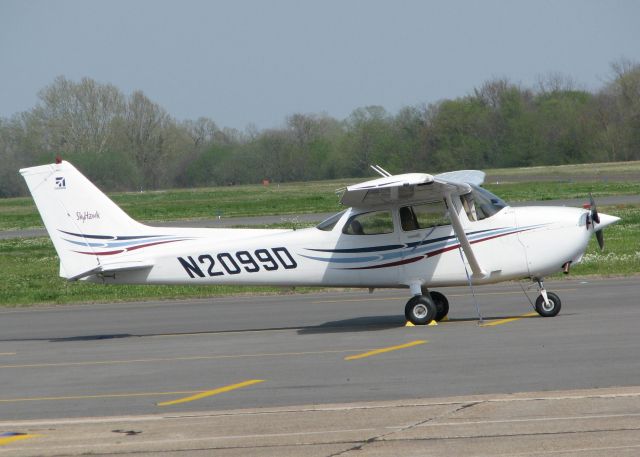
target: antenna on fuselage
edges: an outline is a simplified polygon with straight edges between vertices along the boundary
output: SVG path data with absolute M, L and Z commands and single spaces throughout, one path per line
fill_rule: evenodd
M 389 177 L 393 175 L 381 167 L 378 165 L 370 165 L 371 168 L 383 177 Z
M 483 318 L 478 301 L 476 296 L 475 291 L 473 284 L 471 275 L 470 275 L 466 265 L 465 260 L 463 253 L 462 247 L 458 245 L 458 249 L 463 265 L 467 278 L 468 284 L 471 291 L 476 310 L 478 317 L 478 325 L 482 325 L 484 322 Z

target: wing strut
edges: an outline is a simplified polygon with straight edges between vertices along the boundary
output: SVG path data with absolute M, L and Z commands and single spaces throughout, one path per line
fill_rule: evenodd
M 477 259 L 458 216 L 456 208 L 452 200 L 450 191 L 445 196 L 446 201 L 453 228 L 472 270 L 474 278 L 483 278 L 487 276 L 487 274 L 481 267 Z
M 459 241 L 462 250 L 458 249 L 460 253 L 461 258 L 472 294 L 479 320 L 477 324 L 482 325 L 483 319 L 475 293 L 472 278 L 483 278 L 487 276 L 487 273 L 481 268 L 461 223 L 455 206 L 453 203 L 450 191 L 444 195 L 454 231 Z M 473 275 L 469 276 L 466 265 L 464 263 L 464 258 L 462 254 L 463 250 L 471 267 Z

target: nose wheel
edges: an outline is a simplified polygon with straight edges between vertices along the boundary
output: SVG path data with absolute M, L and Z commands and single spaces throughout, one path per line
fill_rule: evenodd
M 561 301 L 558 295 L 552 292 L 546 292 L 547 298 L 546 303 L 542 294 L 537 297 L 535 304 L 535 309 L 538 314 L 543 317 L 553 317 L 557 315 L 560 311 L 561 307 Z
M 554 317 L 561 311 L 561 301 L 558 295 L 552 292 L 547 292 L 541 280 L 537 280 L 540 294 L 537 298 L 534 306 L 537 313 L 543 317 Z

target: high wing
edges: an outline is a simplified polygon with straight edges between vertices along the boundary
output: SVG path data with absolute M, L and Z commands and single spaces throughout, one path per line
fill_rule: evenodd
M 475 278 L 486 277 L 487 273 L 479 264 L 460 220 L 452 198 L 471 192 L 471 184 L 478 185 L 484 182 L 485 172 L 474 170 L 463 170 L 434 175 L 422 173 L 413 173 L 387 176 L 347 187 L 341 198 L 341 203 L 346 206 L 350 206 L 364 209 L 390 205 L 409 205 L 422 202 L 437 201 L 445 200 L 451 220 L 453 229 L 468 260 Z
M 384 177 L 347 187 L 341 198 L 341 203 L 346 206 L 351 206 L 361 208 L 373 207 L 388 204 L 400 203 L 409 205 L 413 203 L 442 200 L 447 194 L 460 195 L 468 193 L 471 189 L 470 184 L 479 185 L 484 182 L 485 173 L 477 170 L 461 170 L 435 175 L 420 173 L 411 173 Z
M 483 171 L 475 170 L 460 170 L 456 171 L 448 172 L 435 175 L 436 179 L 452 182 L 465 183 L 472 184 L 478 186 L 483 185 L 486 176 Z

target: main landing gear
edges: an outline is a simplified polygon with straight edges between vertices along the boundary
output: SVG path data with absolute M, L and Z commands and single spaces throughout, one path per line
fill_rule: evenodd
M 561 306 L 561 301 L 558 295 L 552 292 L 547 292 L 541 279 L 536 279 L 540 293 L 535 302 L 534 308 L 539 315 L 543 317 L 554 317 L 560 312 Z
M 435 291 L 430 292 L 425 288 L 412 287 L 412 291 L 417 292 L 407 303 L 405 307 L 405 316 L 408 321 L 415 325 L 426 325 L 433 321 L 440 321 L 446 317 L 449 311 L 449 304 L 447 299 L 442 293 Z M 532 305 L 538 314 L 543 317 L 554 317 L 561 311 L 561 301 L 558 295 L 552 292 L 546 291 L 542 279 L 533 279 L 537 283 L 539 294 L 536 300 Z
M 426 289 L 422 289 L 422 294 L 413 296 L 407 303 L 405 307 L 405 316 L 407 320 L 415 325 L 424 325 L 428 324 L 432 321 L 440 321 L 447 316 L 449 309 L 449 304 L 447 298 L 442 294 L 438 292 L 430 292 Z

